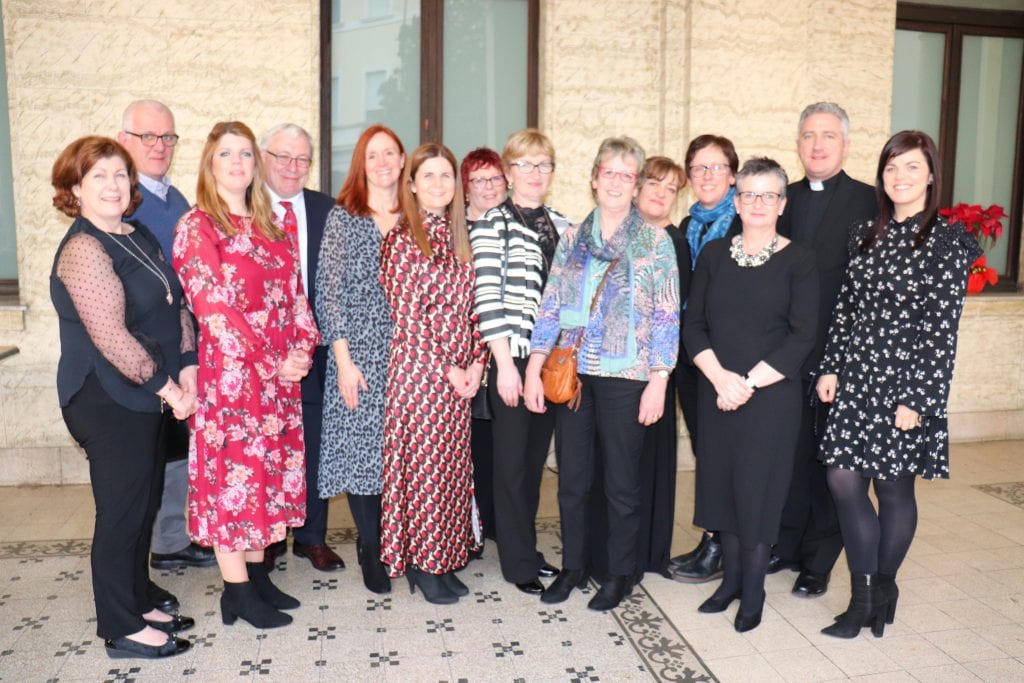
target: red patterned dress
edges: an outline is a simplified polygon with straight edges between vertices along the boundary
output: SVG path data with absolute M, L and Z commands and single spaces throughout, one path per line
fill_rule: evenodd
M 474 271 L 472 262 L 461 262 L 449 246 L 450 231 L 447 219 L 428 213 L 424 223 L 434 255 L 424 256 L 403 221 L 390 232 L 382 247 L 382 283 L 391 308 L 394 326 L 388 366 L 384 442 L 381 557 L 393 576 L 402 576 L 410 564 L 432 575 L 446 573 L 464 567 L 475 544 L 471 521 L 473 494 L 472 462 L 470 456 L 470 402 L 457 396 L 446 375 L 452 365 L 463 368 L 482 358 L 484 347 L 480 339 L 473 310 Z
M 250 549 L 258 550 L 285 538 L 287 526 L 301 526 L 305 519 L 305 479 L 300 384 L 277 379 L 276 370 L 292 348 L 311 353 L 320 337 L 299 279 L 298 257 L 291 240 L 267 241 L 238 216 L 230 216 L 237 234 L 229 238 L 216 227 L 209 215 L 195 207 L 178 222 L 172 259 L 199 327 L 198 412 L 192 417 L 189 456 L 189 534 L 195 542 L 227 552 Z

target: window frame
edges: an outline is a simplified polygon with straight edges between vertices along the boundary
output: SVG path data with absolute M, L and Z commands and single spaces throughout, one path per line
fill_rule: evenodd
M 417 143 L 440 142 L 443 123 L 444 0 L 421 0 L 420 103 L 420 137 Z M 331 115 L 333 98 L 331 77 L 332 35 L 332 0 L 320 0 L 320 95 L 319 176 L 321 188 L 329 188 L 331 175 Z M 540 0 L 526 0 L 528 5 L 527 52 L 526 126 L 538 126 L 539 98 L 539 46 Z
M 1001 10 L 975 9 L 897 2 L 895 29 L 945 34 L 939 137 L 936 143 L 939 148 L 943 172 L 943 188 L 940 200 L 942 206 L 952 206 L 955 175 L 963 41 L 965 36 L 982 36 L 1024 38 L 1024 12 Z M 1015 157 L 1008 222 L 1004 236 L 1007 241 L 1007 272 L 992 289 L 996 291 L 1017 291 L 1020 278 L 1020 253 L 1022 234 L 1022 205 L 1024 201 L 1024 69 L 1022 69 L 1019 91 L 1018 114 L 1015 147 L 1017 153 Z

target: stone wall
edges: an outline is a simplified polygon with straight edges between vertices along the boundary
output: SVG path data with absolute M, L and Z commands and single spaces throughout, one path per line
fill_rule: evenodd
M 215 121 L 239 117 L 257 130 L 287 119 L 318 131 L 318 2 L 314 0 L 178 0 L 172 3 L 2 0 L 14 165 L 20 283 L 25 310 L 0 307 L 0 346 L 17 345 L 21 353 L 0 363 L 0 484 L 80 482 L 87 478 L 84 461 L 65 430 L 57 405 L 54 377 L 58 352 L 56 320 L 47 294 L 51 257 L 69 221 L 50 206 L 50 164 L 69 141 L 85 133 L 116 132 L 124 105 L 140 96 L 162 99 L 175 111 L 180 140 L 171 176 L 188 197 L 194 197 L 195 168 L 205 135 Z M 853 176 L 868 180 L 889 129 L 894 0 L 799 0 L 790 4 L 758 0 L 651 0 L 542 0 L 540 98 L 541 124 L 556 144 L 558 163 L 551 203 L 578 220 L 590 210 L 589 169 L 600 139 L 620 132 L 634 136 L 651 152 L 681 158 L 690 138 L 711 131 L 731 136 L 743 158 L 762 153 L 776 157 L 795 178 L 801 176 L 795 145 L 797 115 L 806 103 L 824 98 L 839 101 L 851 114 L 853 147 L 847 167 Z M 969 299 L 964 316 L 957 369 L 950 406 L 953 439 L 1024 438 L 1024 296 L 998 296 Z M 688 465 L 688 442 L 683 434 L 681 463 Z

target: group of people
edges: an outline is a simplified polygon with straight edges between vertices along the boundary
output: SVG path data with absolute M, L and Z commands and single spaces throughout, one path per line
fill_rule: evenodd
M 869 624 L 877 636 L 895 615 L 897 572 L 915 532 L 915 477 L 948 477 L 946 405 L 968 267 L 979 248 L 963 228 L 938 216 L 940 169 L 934 143 L 920 131 L 898 132 L 881 152 L 874 191 L 841 171 L 849 148 L 849 118 L 833 102 L 810 105 L 800 117 L 798 147 L 807 177 L 794 184 L 771 158 L 740 160 L 729 138 L 702 134 L 689 143 L 683 167 L 623 136 L 604 139 L 590 169 L 594 209 L 577 224 L 544 203 L 556 165 L 553 142 L 536 128 L 513 132 L 502 151 L 475 149 L 460 164 L 444 144 L 424 143 L 408 154 L 394 131 L 376 124 L 360 134 L 338 199 L 305 188 L 313 158 L 313 139 L 296 124 L 276 125 L 259 138 L 241 121 L 217 123 L 205 139 L 192 208 L 166 176 L 178 137 L 171 112 L 158 101 L 129 104 L 117 140 L 91 135 L 69 144 L 53 166 L 54 205 L 74 220 L 55 255 L 50 291 L 60 322 L 59 397 L 67 427 L 87 454 L 97 512 L 92 557 L 98 633 L 111 657 L 166 657 L 189 649 L 177 634 L 193 626 L 172 595 L 150 582 L 147 563 L 217 564 L 223 579 L 222 621 L 271 628 L 287 625 L 300 602 L 274 585 L 270 574 L 287 548 L 323 572 L 345 567 L 326 539 L 328 500 L 344 492 L 358 531 L 357 556 L 367 590 L 386 594 L 401 575 L 432 604 L 452 604 L 470 591 L 457 575 L 494 538 L 503 579 L 546 603 L 561 603 L 593 577 L 600 585 L 588 607 L 604 611 L 618 606 L 650 570 L 684 581 L 723 580 L 699 611 L 722 612 L 737 599 L 736 630 L 747 631 L 761 623 L 766 572 L 800 568 L 795 593 L 819 595 L 844 544 L 853 581 L 850 606 L 824 633 L 851 638 Z M 670 558 L 675 493 L 677 396 L 697 455 L 695 523 L 707 531 L 695 551 Z M 538 551 L 535 527 L 541 479 L 554 436 L 564 557 L 559 570 Z M 545 363 L 555 355 L 575 359 L 578 390 L 572 401 L 553 403 L 544 385 Z M 155 518 L 187 500 L 188 544 L 156 549 Z M 679 193 L 689 183 L 696 200 L 678 229 L 671 222 Z M 877 514 L 867 495 L 871 481 L 880 502 Z

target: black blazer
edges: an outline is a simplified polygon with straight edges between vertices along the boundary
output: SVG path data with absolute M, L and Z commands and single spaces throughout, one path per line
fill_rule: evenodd
M 316 293 L 316 278 L 322 239 L 328 214 L 335 204 L 334 199 L 321 192 L 305 189 L 303 193 L 305 204 L 307 224 L 306 256 L 307 270 L 306 277 L 309 287 L 307 296 L 315 318 L 319 326 L 317 313 L 315 309 Z M 304 403 L 321 405 L 325 381 L 328 347 L 318 346 L 314 351 L 312 368 L 301 384 L 302 399 Z
M 877 216 L 878 210 L 873 187 L 848 176 L 844 171 L 840 171 L 835 189 L 819 225 L 814 228 L 812 241 L 803 243 L 814 252 L 819 275 L 819 294 L 820 298 L 817 335 L 814 350 L 804 364 L 802 375 L 806 376 L 815 373 L 822 357 L 835 305 L 843 280 L 849 258 L 848 247 L 850 230 L 852 226 Z M 808 180 L 804 178 L 787 186 L 787 204 L 777 224 L 778 233 L 788 238 L 792 236 L 792 210 L 812 192 Z

